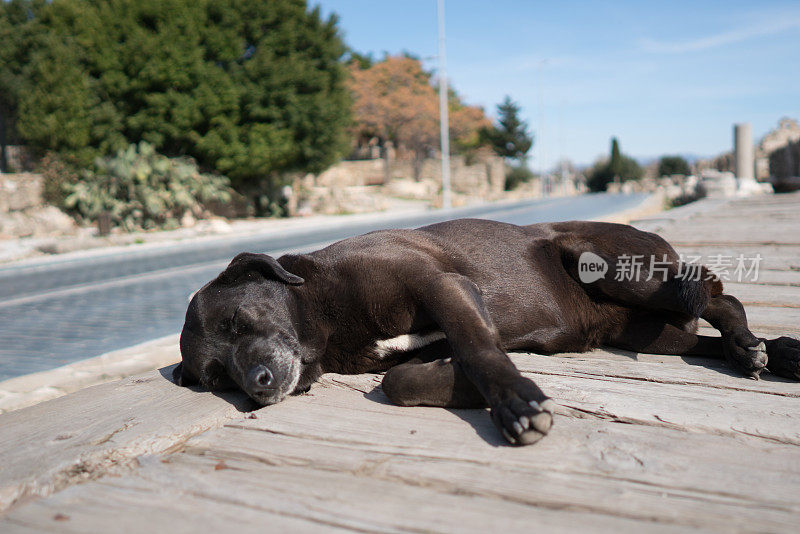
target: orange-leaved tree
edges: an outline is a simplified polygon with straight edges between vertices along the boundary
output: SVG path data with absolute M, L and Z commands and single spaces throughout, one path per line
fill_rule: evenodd
M 481 135 L 481 130 L 491 127 L 491 122 L 481 107 L 467 105 L 462 102 L 456 93 L 451 92 L 449 102 L 449 128 L 450 136 L 453 141 L 455 152 L 470 154 L 482 146 L 489 146 L 485 137 Z
M 419 60 L 405 56 L 387 56 L 384 60 L 364 67 L 363 63 L 353 62 L 350 66 L 350 87 L 353 99 L 353 114 L 355 122 L 355 135 L 361 140 L 376 138 L 383 148 L 389 140 L 398 148 L 406 149 L 413 154 L 415 179 L 419 179 L 423 161 L 439 144 L 439 106 L 436 91 L 431 82 L 431 74 L 424 70 Z M 481 108 L 464 105 L 454 92 L 450 94 L 449 104 L 451 132 L 455 150 L 470 149 L 480 144 L 479 129 L 489 123 Z

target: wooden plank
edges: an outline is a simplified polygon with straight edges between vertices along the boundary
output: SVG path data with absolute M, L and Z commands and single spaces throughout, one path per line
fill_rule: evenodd
M 235 532 L 240 533 L 289 532 L 318 533 L 323 526 L 326 531 L 347 532 L 330 524 L 323 524 L 255 507 L 245 507 L 225 499 L 210 500 L 203 496 L 193 495 L 189 492 L 176 493 L 144 483 L 136 477 L 125 477 L 84 484 L 66 489 L 50 498 L 35 501 L 15 510 L 0 520 L 0 528 L 4 533 L 79 532 L 89 533 L 118 532 L 169 532 L 179 534 L 196 534 L 200 532 Z
M 393 477 L 388 479 L 372 476 L 369 465 L 361 470 L 319 469 L 300 457 L 288 464 L 271 464 L 269 459 L 218 458 L 183 454 L 170 457 L 167 464 L 155 461 L 123 479 L 107 479 L 83 485 L 15 510 L 0 522 L 4 531 L 13 532 L 17 525 L 48 532 L 56 514 L 68 515 L 70 520 L 55 524 L 61 527 L 68 524 L 71 532 L 102 532 L 129 529 L 134 531 L 231 532 L 332 530 L 367 532 L 489 532 L 501 530 L 525 531 L 533 526 L 550 531 L 641 532 L 642 521 L 577 510 L 562 510 L 529 505 L 539 488 L 529 485 L 518 499 L 462 492 L 452 485 L 445 487 L 408 483 Z M 676 526 L 645 524 L 659 532 L 675 532 Z M 300 440 L 293 445 L 308 446 Z
M 0 415 L 0 448 L 3 452 L 3 468 L 0 472 L 0 512 L 17 500 L 36 495 L 45 495 L 78 481 L 89 479 L 114 470 L 124 470 L 135 456 L 167 450 L 191 436 L 218 425 L 238 412 L 237 406 L 244 409 L 253 405 L 241 394 L 230 393 L 225 396 L 178 387 L 168 380 L 171 371 L 172 367 L 85 389 L 67 396 L 23 409 Z
M 689 224 L 675 225 L 657 232 L 668 241 L 685 244 L 711 244 L 718 245 L 722 243 L 729 244 L 780 245 L 800 245 L 800 221 L 796 220 L 783 221 L 771 227 L 771 231 L 766 232 L 763 225 L 753 224 L 753 221 L 746 220 L 736 223 L 721 224 L 712 218 L 708 218 L 701 221 L 693 221 Z
M 263 442 L 272 456 L 255 459 L 256 465 L 233 466 L 236 474 L 257 472 L 249 487 L 240 488 L 245 481 L 235 475 L 226 485 L 189 462 L 188 472 L 170 470 L 152 475 L 139 470 L 123 478 L 123 486 L 142 476 L 155 477 L 137 502 L 107 514 L 98 512 L 100 499 L 119 501 L 113 488 L 96 489 L 97 500 L 81 497 L 79 488 L 97 488 L 96 483 L 77 486 L 80 496 L 63 505 L 62 495 L 13 510 L 6 524 L 35 526 L 44 530 L 58 510 L 72 510 L 70 526 L 77 531 L 101 530 L 113 521 L 134 521 L 152 515 L 141 511 L 164 506 L 163 492 L 183 498 L 187 487 L 192 489 L 196 509 L 212 512 L 219 496 L 269 496 L 270 513 L 286 508 L 278 496 L 287 490 L 284 482 L 296 480 L 322 482 L 318 470 L 331 470 L 323 461 L 341 461 L 342 451 L 308 449 L 307 443 L 322 440 L 349 447 L 366 439 L 368 444 L 386 447 L 390 458 L 368 461 L 360 448 L 356 454 L 367 466 L 399 463 L 380 489 L 366 484 L 359 477 L 360 500 L 379 495 L 384 506 L 411 498 L 396 486 L 414 480 L 428 489 L 434 482 L 460 494 L 487 494 L 486 498 L 506 500 L 522 499 L 522 506 L 533 507 L 538 524 L 540 510 L 566 509 L 632 520 L 658 521 L 667 525 L 731 527 L 724 520 L 748 521 L 765 530 L 785 529 L 797 512 L 791 505 L 795 491 L 778 491 L 778 501 L 759 501 L 748 494 L 762 482 L 750 476 L 746 485 L 731 493 L 727 479 L 711 476 L 699 476 L 691 482 L 708 480 L 720 485 L 704 491 L 686 483 L 688 475 L 700 465 L 727 474 L 734 480 L 753 467 L 740 459 L 758 455 L 758 472 L 774 484 L 776 470 L 792 481 L 798 480 L 797 448 L 742 436 L 734 440 L 718 436 L 686 433 L 663 427 L 618 424 L 596 420 L 582 420 L 560 415 L 552 435 L 535 447 L 524 449 L 503 447 L 484 410 L 407 409 L 386 405 L 381 393 L 372 391 L 379 378 L 373 375 L 350 377 L 326 375 L 323 387 L 315 387 L 310 395 L 294 397 L 281 404 L 261 410 L 257 420 L 242 419 L 224 432 L 255 428 L 268 432 L 252 438 Z M 294 463 L 313 467 L 314 473 L 298 471 L 260 473 L 254 470 L 261 465 L 293 463 L 272 461 L 292 452 Z M 218 442 L 210 454 L 213 461 L 243 458 L 247 435 L 219 438 L 229 446 L 228 456 L 213 456 L 221 446 Z M 546 465 L 556 465 L 552 455 L 570 455 L 576 451 L 593 456 L 567 462 L 565 473 L 547 472 Z M 322 494 L 306 495 L 301 488 L 292 488 L 293 506 L 299 508 L 313 498 L 326 500 Z M 200 450 L 205 439 L 217 439 L 213 431 L 187 443 L 189 450 Z M 667 466 L 675 481 L 684 481 L 684 486 L 667 484 L 657 466 Z M 575 359 L 539 356 L 542 361 L 581 366 Z M 626 466 L 662 482 L 637 479 L 631 482 Z M 569 472 L 597 464 L 599 472 L 572 477 Z M 477 519 L 490 517 L 494 502 L 467 525 L 485 525 Z M 739 447 L 743 440 L 749 449 L 720 453 L 723 444 Z M 274 435 L 294 437 L 295 442 L 277 446 Z M 337 479 L 328 489 L 338 496 L 344 480 Z M 408 458 L 424 454 L 434 458 L 408 464 Z M 569 524 L 571 519 L 552 517 L 553 526 Z M 629 362 L 627 373 L 641 371 L 642 364 Z M 325 508 L 313 520 L 329 517 L 333 509 Z M 255 520 L 246 513 L 242 515 L 244 529 Z M 364 514 L 360 509 L 344 515 L 351 520 Z M 438 495 L 426 495 L 421 502 L 439 502 Z M 686 465 L 686 454 L 702 456 Z M 384 521 L 392 517 L 388 510 L 377 515 Z M 421 443 L 425 443 L 428 451 L 413 450 Z M 264 486 L 264 480 L 276 480 L 276 486 Z M 619 436 L 617 431 L 633 432 L 635 436 Z M 559 439 L 559 432 L 566 425 L 567 436 Z M 666 367 L 653 365 L 650 375 Z M 332 508 L 341 516 L 342 502 Z M 442 510 L 434 509 L 430 513 L 442 518 Z M 446 511 L 459 504 L 444 503 Z M 672 452 L 672 459 L 666 458 L 664 450 Z M 765 466 L 762 457 L 775 462 Z M 186 478 L 197 471 L 199 479 Z M 773 494 L 756 490 L 756 496 Z M 532 520 L 519 510 L 513 513 Z M 641 432 L 650 437 L 643 444 Z M 571 443 L 581 435 L 582 443 Z M 434 521 L 423 513 L 419 518 Z M 469 464 L 466 472 L 459 462 Z
M 800 421 L 797 417 L 798 400 L 795 396 L 755 395 L 751 392 L 709 387 L 698 390 L 681 385 L 623 378 L 604 378 L 551 375 L 534 372 L 526 372 L 542 389 L 562 406 L 577 414 L 600 418 L 733 436 L 743 434 L 783 443 L 800 444 Z M 800 389 L 796 384 L 786 384 L 793 387 L 791 393 L 796 394 Z
M 791 334 L 796 334 L 800 333 L 800 308 L 793 308 L 747 305 L 746 312 L 749 326 L 753 329 L 778 335 Z
M 772 270 L 766 269 L 759 272 L 758 279 L 754 283 L 759 284 L 779 286 L 800 286 L 800 270 Z
M 397 408 L 352 393 L 327 389 L 318 393 L 311 404 L 296 398 L 258 412 L 259 418 L 198 436 L 187 442 L 187 452 L 237 467 L 233 460 L 272 466 L 296 466 L 326 472 L 341 472 L 464 493 L 520 501 L 535 507 L 581 511 L 725 531 L 735 525 L 747 530 L 783 531 L 797 520 L 800 510 L 795 496 L 800 488 L 800 465 L 797 447 L 747 438 L 733 439 L 661 428 L 584 420 L 560 416 L 550 436 L 533 447 L 517 448 L 502 446 L 484 410 L 444 410 L 432 408 Z M 184 477 L 184 473 L 167 470 L 158 484 Z M 210 484 L 199 477 L 191 480 L 192 487 Z M 751 458 L 759 464 L 755 474 L 751 463 L 744 458 Z M 256 467 L 241 467 L 248 474 Z
M 725 293 L 735 296 L 738 299 L 744 304 L 746 308 L 750 305 L 777 307 L 796 308 L 800 307 L 800 286 L 780 286 L 760 284 L 742 283 L 725 282 Z
M 518 369 L 524 373 L 568 377 L 577 379 L 618 380 L 690 386 L 757 394 L 762 394 L 793 398 L 800 398 L 800 383 L 779 377 L 764 375 L 764 379 L 757 381 L 742 376 L 728 367 L 723 360 L 708 358 L 655 355 L 655 358 L 629 351 L 615 351 L 620 357 L 608 358 L 612 353 L 606 350 L 599 349 L 588 353 L 571 353 L 566 355 L 510 354 Z
M 711 369 L 687 365 L 678 358 L 671 364 L 596 360 L 591 358 L 564 358 L 531 354 L 511 356 L 518 367 L 558 403 L 557 414 L 609 420 L 729 436 L 751 435 L 766 440 L 790 444 L 800 444 L 800 420 L 797 416 L 800 383 L 764 374 L 763 384 L 738 376 L 715 363 Z M 331 380 L 367 395 L 379 395 L 377 388 L 379 377 L 373 374 L 354 377 L 326 375 L 326 380 Z M 324 387 L 319 393 L 327 400 Z M 308 395 L 316 395 L 316 387 Z
M 732 261 L 732 266 L 726 268 L 732 281 L 736 281 L 735 267 L 740 254 L 745 260 L 745 267 L 749 268 L 754 259 L 760 256 L 757 282 L 768 282 L 765 271 L 776 270 L 789 270 L 798 271 L 800 267 L 800 246 L 784 245 L 756 245 L 750 244 L 732 245 L 725 243 L 709 243 L 699 246 L 688 243 L 670 240 L 671 244 L 679 254 L 683 254 L 685 258 L 692 259 L 697 256 L 701 256 L 700 263 L 711 264 L 721 255 L 723 260 L 728 260 Z M 742 282 L 750 282 L 754 280 L 742 276 Z

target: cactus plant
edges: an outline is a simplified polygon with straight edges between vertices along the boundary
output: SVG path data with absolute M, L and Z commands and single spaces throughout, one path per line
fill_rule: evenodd
M 65 206 L 83 220 L 94 221 L 103 212 L 109 212 L 113 224 L 127 231 L 160 228 L 169 229 L 179 227 L 181 218 L 188 212 L 199 218 L 203 213 L 203 204 L 212 201 L 226 202 L 230 200 L 229 180 L 223 176 L 200 172 L 195 161 L 189 158 L 169 158 L 156 152 L 152 145 L 143 141 L 117 152 L 115 156 L 96 159 L 94 168 L 83 171 L 82 178 L 75 183 L 66 185 L 67 195 L 64 201 Z

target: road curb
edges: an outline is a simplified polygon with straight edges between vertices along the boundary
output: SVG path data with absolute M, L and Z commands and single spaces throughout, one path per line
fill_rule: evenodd
M 591 219 L 593 221 L 629 224 L 633 221 L 642 218 L 648 217 L 665 211 L 665 198 L 662 192 L 657 192 L 650 195 L 642 201 L 639 205 L 632 208 L 600 217 Z
M 54 369 L 17 377 L 0 382 L 0 414 L 13 411 L 66 395 L 87 387 L 116 380 L 169 365 L 179 361 L 178 334 L 172 334 L 167 336 L 84 360 L 79 361 Z

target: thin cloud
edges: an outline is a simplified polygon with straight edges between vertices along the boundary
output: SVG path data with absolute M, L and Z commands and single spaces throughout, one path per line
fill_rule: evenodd
M 758 37 L 777 34 L 791 29 L 800 29 L 800 17 L 773 21 L 753 26 L 733 30 L 712 35 L 698 39 L 672 42 L 643 39 L 640 43 L 643 49 L 648 52 L 658 53 L 675 54 L 699 51 L 744 41 Z

